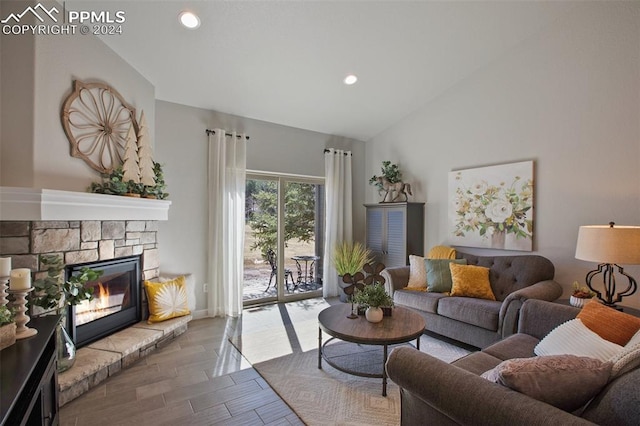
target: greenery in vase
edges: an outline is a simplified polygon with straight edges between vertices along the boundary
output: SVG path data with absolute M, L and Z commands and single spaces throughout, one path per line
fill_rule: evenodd
M 573 297 L 580 298 L 586 298 L 584 299 L 595 297 L 596 293 L 592 291 L 586 286 L 580 286 L 578 282 L 574 280 L 573 285 Z
M 369 185 L 375 185 L 381 192 L 383 189 L 382 183 L 377 180 L 381 177 L 386 178 L 389 183 L 396 183 L 401 181 L 402 175 L 398 165 L 393 164 L 389 161 L 383 161 L 381 169 L 382 174 L 380 176 L 374 175 L 369 179 Z
M 336 270 L 341 277 L 348 274 L 353 275 L 363 269 L 364 265 L 369 263 L 372 259 L 370 250 L 364 247 L 364 245 L 359 242 L 350 242 L 344 241 L 337 244 L 334 248 L 331 259 Z
M 34 281 L 34 292 L 32 296 L 31 302 L 34 306 L 38 306 L 46 311 L 55 309 L 57 313 L 62 313 L 65 307 L 76 305 L 86 300 L 93 300 L 93 288 L 88 288 L 84 285 L 90 281 L 95 281 L 102 275 L 103 271 L 96 271 L 90 268 L 86 267 L 81 268 L 80 273 L 71 277 L 66 282 L 62 278 L 64 264 L 61 256 L 55 255 L 41 255 L 40 262 L 47 268 L 47 276 Z
M 2 326 L 13 323 L 14 321 L 14 312 L 6 306 L 0 306 L 0 326 Z
M 367 285 L 362 289 L 356 289 L 353 299 L 353 302 L 360 306 L 375 307 L 389 307 L 393 306 L 393 299 L 387 293 L 382 285 L 375 283 L 377 284 Z

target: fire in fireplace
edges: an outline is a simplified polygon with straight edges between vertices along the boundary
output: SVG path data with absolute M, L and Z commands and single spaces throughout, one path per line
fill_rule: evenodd
M 68 329 L 77 347 L 81 347 L 137 322 L 141 320 L 140 281 L 140 256 L 135 256 L 97 262 L 72 265 L 67 266 L 66 271 L 67 277 L 79 272 L 82 267 L 89 267 L 95 270 L 102 270 L 103 274 L 97 281 L 89 282 L 85 285 L 94 289 L 92 301 L 84 301 L 74 307 L 70 307 Z

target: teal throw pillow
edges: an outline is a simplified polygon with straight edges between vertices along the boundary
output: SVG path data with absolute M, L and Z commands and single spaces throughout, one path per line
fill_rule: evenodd
M 450 292 L 452 287 L 452 278 L 449 266 L 450 263 L 454 263 L 463 265 L 467 265 L 467 259 L 425 259 L 425 264 L 427 272 L 428 292 L 432 292 L 441 293 Z

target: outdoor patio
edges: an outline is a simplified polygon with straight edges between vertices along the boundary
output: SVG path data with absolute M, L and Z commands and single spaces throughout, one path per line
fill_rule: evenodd
M 243 301 L 253 300 L 263 298 L 276 297 L 277 290 L 275 286 L 276 277 L 273 278 L 271 285 L 267 291 L 271 273 L 271 269 L 268 263 L 264 262 L 267 264 L 249 265 L 245 264 L 243 292 Z M 291 285 L 291 281 L 289 278 L 289 289 L 285 294 L 298 294 L 318 290 L 322 288 L 322 284 L 317 282 L 311 283 L 303 283 L 294 289 L 294 285 Z M 297 271 L 294 263 L 293 265 L 286 265 L 287 268 L 291 269 L 293 273 L 294 281 L 297 280 Z

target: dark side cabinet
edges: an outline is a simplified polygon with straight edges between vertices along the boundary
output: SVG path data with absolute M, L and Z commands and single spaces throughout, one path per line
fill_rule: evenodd
M 18 341 L 13 345 L 0 351 L 0 425 L 14 426 L 19 425 L 57 425 L 59 412 L 56 358 L 56 325 L 59 319 L 58 315 L 32 319 L 27 326 L 38 330 L 38 334 L 32 337 Z
M 423 256 L 424 252 L 424 203 L 406 202 L 404 203 L 391 203 L 365 204 L 366 210 L 366 246 L 371 250 L 375 260 L 383 263 L 388 267 L 408 265 L 408 256 L 413 254 Z

